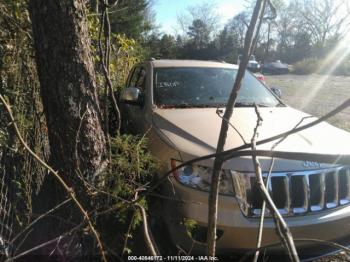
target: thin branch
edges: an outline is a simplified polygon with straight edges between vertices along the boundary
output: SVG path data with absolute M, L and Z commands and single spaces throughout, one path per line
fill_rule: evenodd
M 246 35 L 243 57 L 238 70 L 234 84 L 234 85 L 228 100 L 222 122 L 216 152 L 217 154 L 223 152 L 227 137 L 228 125 L 227 121 L 229 121 L 233 113 L 233 109 L 241 86 L 241 82 L 245 74 L 246 67 L 251 53 L 254 36 L 259 16 L 264 11 L 262 7 L 267 0 L 257 0 L 250 23 Z M 216 233 L 218 209 L 218 201 L 219 185 L 221 170 L 224 159 L 217 155 L 215 159 L 211 181 L 208 205 L 209 206 L 208 213 L 207 247 L 207 252 L 208 256 L 213 257 L 215 256 L 216 242 Z
M 255 127 L 253 135 L 251 141 L 252 146 L 252 150 L 256 150 L 256 140 L 258 136 L 258 129 L 261 124 L 263 120 L 263 119 L 257 106 L 256 104 L 255 106 L 255 110 L 257 117 L 256 127 Z M 261 213 L 258 232 L 257 241 L 256 247 L 258 248 L 261 246 L 262 234 L 264 218 L 266 203 L 264 200 L 262 205 L 261 212 Z M 253 162 L 254 166 L 256 166 L 260 165 L 257 158 L 252 157 Z M 259 255 L 259 251 L 257 251 L 254 257 L 253 262 L 257 262 Z M 259 172 L 256 172 L 257 181 L 258 180 L 260 175 Z M 268 181 L 266 181 L 266 188 L 268 185 Z M 271 167 L 270 170 L 271 172 Z
M 349 98 L 339 106 L 333 110 L 321 117 L 317 119 L 316 120 L 304 125 L 285 132 L 271 137 L 266 139 L 261 140 L 256 142 L 257 145 L 268 143 L 281 138 L 284 138 L 295 133 L 297 133 L 304 130 L 312 127 L 326 120 L 331 117 L 332 117 L 346 108 L 350 106 L 350 98 Z M 252 146 L 250 145 L 252 144 L 248 144 L 229 150 L 225 152 L 229 154 L 230 151 L 236 151 L 246 149 Z
M 33 229 L 30 229 L 24 236 L 21 240 L 19 244 L 17 246 L 16 244 L 16 249 L 14 250 L 12 254 L 15 255 L 17 252 L 21 247 L 27 239 L 30 234 L 32 233 Z M 6 256 L 8 257 L 8 253 Z
M 145 240 L 146 243 L 151 255 L 154 256 L 158 256 L 159 254 L 159 252 L 156 245 L 153 237 L 151 231 L 149 231 L 148 225 L 146 212 L 143 206 L 137 203 L 134 205 L 136 206 L 140 209 L 142 217 L 143 223 L 143 229 Z
M 273 214 L 275 223 L 278 230 L 278 234 L 285 246 L 291 261 L 295 262 L 299 262 L 299 257 L 294 243 L 292 235 L 287 224 L 282 216 L 279 212 L 277 208 L 267 190 L 263 180 L 261 166 L 257 156 L 253 154 L 252 157 L 253 163 L 254 165 L 257 182 L 258 187 L 263 198 L 265 202 L 267 202 L 271 213 Z M 251 142 L 253 151 L 256 151 L 256 140 L 258 133 L 258 129 L 261 124 L 263 120 L 257 106 L 255 106 L 255 110 L 257 117 L 257 122 Z M 263 212 L 260 216 L 264 216 Z
M 253 159 L 254 163 L 255 171 L 257 175 L 257 184 L 260 191 L 264 199 L 267 203 L 270 209 L 270 211 L 273 215 L 277 228 L 279 228 L 282 230 L 278 230 L 279 235 L 287 250 L 291 261 L 299 261 L 299 259 L 297 251 L 295 247 L 293 238 L 287 224 L 279 212 L 268 192 L 264 184 L 264 182 L 262 178 L 262 173 L 260 165 L 258 161 L 257 160 L 256 156 L 253 155 Z
M 110 46 L 110 37 L 111 31 L 108 13 L 108 7 L 117 5 L 118 1 L 116 1 L 111 5 L 108 4 L 106 0 L 101 0 L 102 6 L 101 22 L 99 36 L 99 48 L 103 73 L 105 78 L 106 84 L 110 94 L 112 101 L 112 105 L 117 117 L 118 124 L 117 129 L 118 134 L 120 133 L 121 123 L 121 114 L 116 99 L 114 95 L 113 88 L 109 73 Z M 103 30 L 105 33 L 105 39 L 106 43 L 105 50 L 105 54 L 103 51 L 101 42 L 102 32 Z
M 143 135 L 140 139 L 136 146 L 137 165 L 137 173 L 139 180 L 140 178 L 140 155 L 139 150 L 140 152 L 140 147 L 145 138 L 151 130 L 152 128 L 152 124 L 148 129 Z
M 258 150 L 254 151 L 250 150 L 237 151 L 229 150 L 221 153 L 208 155 L 190 160 L 182 163 L 171 170 L 165 174 L 163 176 L 156 184 L 148 189 L 145 193 L 153 190 L 156 188 L 166 180 L 167 180 L 170 175 L 177 170 L 188 165 L 191 165 L 199 161 L 200 161 L 215 157 L 217 155 L 224 157 L 224 160 L 232 159 L 245 156 L 250 156 L 254 155 L 264 157 L 270 157 L 286 159 L 293 160 L 306 161 L 310 161 L 322 163 L 326 163 L 344 165 L 350 165 L 350 154 L 321 154 L 315 153 L 293 152 L 278 151 L 264 150 Z
M 73 232 L 79 229 L 83 224 L 80 224 L 63 234 L 55 238 L 48 241 L 37 246 L 23 252 L 13 257 L 6 259 L 5 262 L 11 262 L 17 259 L 27 255 L 37 250 L 49 245 L 58 241 L 66 237 Z
M 220 109 L 218 108 L 217 107 L 216 113 L 222 120 L 227 121 L 227 122 L 236 132 L 240 137 L 244 144 L 248 144 L 247 143 L 244 138 L 243 136 L 235 126 L 227 119 L 226 119 L 222 116 L 221 115 Z
M 49 210 L 43 214 L 42 214 L 29 224 L 18 234 L 10 241 L 10 243 L 14 243 L 18 238 L 19 237 L 30 228 L 40 220 L 50 214 L 57 210 L 72 200 L 73 199 L 69 198 L 57 205 L 53 208 Z
M 266 207 L 266 203 L 264 200 L 262 204 L 260 219 L 259 222 L 259 226 L 257 240 L 257 245 L 256 243 L 257 250 L 254 256 L 253 262 L 257 262 L 260 252 L 259 248 L 261 247 L 262 238 L 264 221 Z M 265 186 L 268 190 L 268 186 L 269 184 L 271 175 L 274 164 L 274 158 L 272 158 L 268 174 L 266 179 Z
M 260 252 L 259 247 L 260 249 L 261 245 L 263 230 L 264 221 L 266 206 L 266 202 L 267 201 L 263 200 L 261 211 L 261 215 L 260 216 L 258 233 L 257 240 L 257 245 L 256 243 L 257 250 L 254 256 L 253 262 L 257 262 Z M 268 191 L 268 187 L 274 163 L 275 158 L 272 158 L 268 174 L 266 180 L 265 186 Z M 278 141 L 271 147 L 271 151 L 273 151 L 281 142 L 285 140 L 288 136 L 287 135 L 283 137 Z M 297 128 L 305 119 L 313 117 L 314 116 L 308 116 L 302 118 L 293 129 Z
M 134 222 L 135 216 L 135 211 L 134 211 L 131 219 L 126 233 L 125 236 L 123 247 L 121 254 L 124 255 L 125 251 L 126 253 L 128 243 L 128 239 L 132 236 L 130 236 L 131 229 L 132 231 L 132 226 Z
M 50 172 L 63 187 L 67 193 L 74 202 L 84 218 L 87 220 L 89 227 L 93 234 L 97 242 L 98 247 L 100 251 L 103 261 L 107 262 L 107 258 L 100 238 L 98 233 L 95 228 L 87 212 L 77 198 L 74 189 L 68 186 L 66 183 L 56 171 L 36 154 L 31 149 L 24 140 L 18 128 L 14 118 L 10 107 L 2 95 L 0 95 L 0 99 L 4 106 L 7 112 L 12 124 L 16 134 L 19 140 L 22 145 L 30 154 L 37 161 Z

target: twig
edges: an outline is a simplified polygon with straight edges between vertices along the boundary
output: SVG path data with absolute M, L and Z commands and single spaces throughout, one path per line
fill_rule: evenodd
M 259 35 L 260 29 L 264 19 L 264 15 L 266 7 L 267 2 L 269 2 L 269 0 L 265 1 L 264 1 L 262 5 L 262 12 L 260 14 L 259 18 L 259 22 L 258 22 L 255 36 L 252 41 L 251 48 L 249 53 L 252 54 L 253 54 L 257 44 L 259 37 Z
M 116 6 L 117 6 L 119 0 L 115 0 L 112 4 L 109 4 L 108 1 L 103 1 L 102 4 L 103 5 L 107 8 L 112 8 Z
M 122 251 L 122 253 L 121 251 L 122 255 L 126 252 L 128 241 L 129 237 L 130 239 L 130 234 L 134 220 L 135 216 L 135 211 L 134 211 L 128 227 L 127 231 L 125 235 L 125 238 Z
M 255 170 L 257 180 L 257 184 L 261 194 L 264 200 L 268 203 L 270 211 L 273 214 L 276 227 L 281 230 L 278 230 L 279 235 L 287 250 L 291 261 L 299 262 L 299 258 L 295 246 L 292 235 L 287 224 L 279 212 L 267 190 L 263 180 L 261 168 L 260 163 L 256 155 L 252 154 L 252 158 Z M 255 106 L 255 110 L 257 117 L 257 122 L 251 142 L 253 151 L 256 151 L 256 140 L 258 133 L 258 129 L 261 124 L 263 119 L 262 119 L 261 115 L 257 106 Z M 264 215 L 262 212 L 261 216 L 263 217 Z M 254 258 L 257 260 L 257 257 Z
M 258 233 L 257 240 L 257 250 L 254 256 L 253 262 L 257 262 L 260 252 L 259 248 L 261 247 L 262 236 L 263 230 L 264 219 L 266 206 L 266 202 L 267 201 L 263 200 L 261 211 L 261 215 L 260 216 Z M 274 163 L 275 158 L 273 158 L 272 157 L 270 166 L 268 175 L 267 175 L 265 187 L 268 189 L 269 182 L 271 175 Z M 287 135 L 283 137 L 274 144 L 272 145 L 271 150 L 272 151 L 273 150 L 282 142 L 289 136 Z M 305 119 L 313 117 L 314 116 L 306 116 L 301 119 L 296 125 L 293 129 L 296 129 Z
M 222 120 L 227 121 L 229 125 L 233 128 L 240 137 L 244 144 L 248 144 L 247 143 L 244 138 L 243 136 L 235 126 L 227 119 L 225 119 L 222 115 L 221 117 L 221 113 L 219 109 L 220 108 L 217 108 L 216 113 Z
M 264 199 L 268 204 L 269 205 L 270 211 L 273 215 L 274 216 L 276 225 L 281 228 L 280 229 L 279 234 L 288 251 L 289 256 L 292 262 L 293 261 L 299 261 L 299 258 L 295 247 L 293 238 L 291 233 L 286 223 L 281 215 L 278 211 L 278 210 L 269 194 L 264 184 L 264 182 L 262 178 L 262 173 L 260 165 L 258 161 L 257 160 L 256 155 L 253 155 L 253 159 L 254 163 L 255 171 L 257 175 L 257 184 Z
M 255 106 L 255 110 L 257 117 L 256 127 L 255 127 L 253 135 L 251 141 L 252 146 L 252 150 L 256 150 L 256 140 L 258 137 L 258 127 L 261 126 L 263 119 L 257 106 L 256 104 Z M 264 215 L 265 211 L 266 203 L 264 200 L 262 206 L 261 210 L 261 214 L 260 218 L 258 231 L 257 242 L 256 246 L 258 249 L 261 245 L 263 227 L 264 219 Z M 256 251 L 253 261 L 253 262 L 257 262 L 259 255 L 259 251 Z M 255 163 L 253 156 L 252 158 L 254 166 L 259 165 L 260 165 L 257 158 L 255 158 Z M 256 176 L 258 179 L 259 174 L 260 173 L 256 172 Z M 268 185 L 268 180 L 266 183 L 266 188 Z M 259 23 L 259 28 L 261 24 L 262 23 Z M 271 167 L 270 170 L 271 172 Z
M 84 224 L 82 223 L 81 223 L 65 233 L 53 239 L 39 245 L 23 252 L 13 257 L 6 259 L 5 262 L 8 262 L 13 261 L 19 258 L 27 255 L 35 251 L 51 244 L 56 242 L 61 239 L 67 236 L 78 229 Z
M 143 230 L 146 244 L 152 256 L 156 256 L 159 255 L 159 252 L 156 245 L 153 237 L 151 231 L 149 231 L 148 225 L 146 212 L 142 205 L 141 205 L 137 203 L 134 205 L 136 206 L 140 209 L 143 221 Z
M 17 239 L 19 237 L 26 231 L 30 228 L 40 220 L 48 215 L 53 212 L 57 210 L 72 200 L 73 199 L 69 198 L 57 205 L 53 208 L 46 212 L 47 213 L 42 214 L 29 224 L 18 234 L 10 241 L 10 243 L 14 243 Z
M 260 252 L 259 248 L 261 247 L 262 236 L 263 232 L 264 218 L 265 217 L 266 203 L 264 199 L 263 201 L 261 210 L 261 214 L 260 216 L 258 233 L 257 240 L 257 245 L 256 243 L 257 250 L 254 256 L 253 262 L 257 262 Z M 274 157 L 273 159 L 272 157 L 271 162 L 268 175 L 267 175 L 265 187 L 268 189 L 269 182 L 274 164 Z
M 32 233 L 33 229 L 30 229 L 24 236 L 21 240 L 21 241 L 17 246 L 16 244 L 16 248 L 13 252 L 13 255 L 15 255 L 19 249 L 20 249 L 23 244 L 27 239 L 30 234 Z
M 143 135 L 140 139 L 136 146 L 136 150 L 137 162 L 137 173 L 139 179 L 140 177 L 140 155 L 139 153 L 140 147 L 145 138 L 152 128 L 152 127 L 151 125 L 148 129 Z
M 350 106 L 350 98 L 334 109 L 323 116 L 309 123 L 299 127 L 280 134 L 271 137 L 260 141 L 257 141 L 256 144 L 259 145 L 271 142 L 280 138 L 282 138 L 301 131 L 307 129 L 320 123 L 332 117 L 343 110 Z M 242 150 L 251 147 L 251 144 L 247 144 L 230 150 Z M 230 151 L 229 149 L 227 152 Z
M 99 48 L 103 72 L 106 82 L 107 87 L 109 90 L 110 95 L 112 100 L 112 104 L 118 119 L 117 118 L 118 124 L 117 131 L 118 135 L 120 133 L 121 123 L 121 115 L 116 99 L 114 95 L 112 84 L 109 74 L 110 44 L 110 37 L 111 31 L 108 13 L 108 7 L 112 7 L 117 5 L 118 1 L 115 1 L 112 5 L 108 5 L 106 1 L 107 0 L 100 0 L 102 4 L 102 8 L 101 21 L 99 36 Z M 106 46 L 105 47 L 105 53 L 104 55 L 101 42 L 102 32 L 103 30 L 105 33 Z M 107 31 L 104 27 L 104 25 L 107 26 Z
M 36 160 L 52 174 L 61 185 L 62 185 L 66 192 L 74 202 L 79 210 L 83 216 L 87 221 L 90 228 L 97 242 L 103 261 L 107 262 L 107 260 L 103 246 L 98 233 L 93 225 L 91 220 L 87 212 L 77 198 L 74 189 L 68 186 L 66 183 L 56 171 L 36 154 L 35 154 L 23 139 L 19 130 L 17 126 L 10 107 L 2 95 L 0 95 L 0 99 L 4 106 L 10 118 L 12 124 L 14 128 L 16 134 L 19 140 L 22 145 L 30 154 Z
M 250 24 L 248 28 L 245 40 L 244 52 L 243 57 L 238 70 L 233 88 L 227 103 L 226 108 L 221 125 L 221 128 L 217 146 L 216 153 L 220 153 L 224 151 L 224 147 L 226 142 L 228 127 L 227 121 L 229 121 L 232 115 L 238 93 L 240 89 L 242 80 L 244 76 L 246 68 L 251 52 L 256 25 L 260 14 L 264 12 L 263 5 L 267 0 L 257 0 L 253 13 Z M 208 205 L 209 206 L 208 213 L 207 249 L 207 254 L 211 257 L 215 257 L 216 241 L 217 213 L 218 215 L 218 199 L 220 175 L 222 166 L 224 159 L 217 155 L 215 159 L 211 181 Z

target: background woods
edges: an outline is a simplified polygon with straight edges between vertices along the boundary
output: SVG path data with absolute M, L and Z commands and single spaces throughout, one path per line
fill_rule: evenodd
M 336 1 L 328 0 L 292 0 L 288 1 L 274 0 L 272 2 L 276 10 L 277 17 L 273 20 L 265 19 L 262 24 L 256 48 L 254 53 L 259 61 L 266 62 L 273 60 L 281 60 L 286 63 L 295 65 L 295 73 L 306 73 L 315 72 L 320 63 L 343 37 L 349 29 L 350 24 L 348 2 L 343 0 Z M 158 57 L 208 59 L 217 59 L 232 63 L 237 63 L 237 56 L 243 52 L 244 40 L 250 17 L 252 13 L 254 1 L 246 1 L 246 10 L 236 15 L 223 25 L 220 24 L 220 15 L 215 10 L 215 4 L 208 2 L 200 5 L 190 6 L 188 10 L 178 16 L 178 27 L 174 29 L 174 33 L 159 34 L 156 30 L 146 41 L 151 48 L 150 56 Z M 337 67 L 336 74 L 349 74 L 349 62 L 346 58 L 344 62 Z M 266 12 L 267 16 L 271 16 L 272 8 L 267 8 Z M 345 52 L 345 45 L 340 54 Z

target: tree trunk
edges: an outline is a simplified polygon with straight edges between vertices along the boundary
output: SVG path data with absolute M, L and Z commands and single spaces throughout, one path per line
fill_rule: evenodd
M 51 164 L 67 179 L 74 179 L 78 172 L 91 182 L 103 169 L 106 163 L 106 144 L 101 122 L 101 114 L 98 99 L 96 83 L 87 25 L 85 5 L 87 0 L 29 0 L 29 9 L 33 30 L 35 45 L 37 65 L 41 89 L 41 93 L 47 122 L 51 155 Z

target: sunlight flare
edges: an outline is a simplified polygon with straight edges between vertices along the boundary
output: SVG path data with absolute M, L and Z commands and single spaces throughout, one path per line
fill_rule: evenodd
M 324 85 L 327 80 L 344 61 L 348 57 L 350 53 L 350 48 L 349 44 L 350 38 L 350 32 L 340 41 L 339 41 L 334 50 L 329 53 L 320 65 L 315 73 L 322 75 L 319 80 L 314 86 L 310 85 L 310 89 L 303 101 L 301 108 L 304 109 L 306 108 L 311 100 L 314 99 L 317 94 Z

